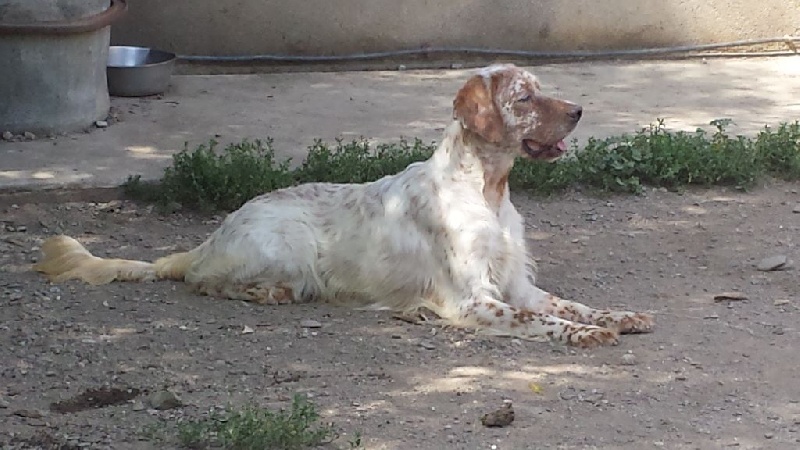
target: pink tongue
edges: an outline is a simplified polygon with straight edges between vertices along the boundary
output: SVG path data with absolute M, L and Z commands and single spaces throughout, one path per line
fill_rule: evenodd
M 567 149 L 566 142 L 565 144 L 564 140 L 561 140 L 557 142 L 556 146 L 559 150 L 564 151 L 568 150 Z

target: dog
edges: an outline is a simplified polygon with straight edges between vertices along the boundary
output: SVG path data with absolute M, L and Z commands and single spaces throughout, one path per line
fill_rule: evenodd
M 508 177 L 517 156 L 553 162 L 566 152 L 564 140 L 582 118 L 582 108 L 572 102 L 545 96 L 534 74 L 510 64 L 496 64 L 479 70 L 459 89 L 453 103 L 453 120 L 445 130 L 442 142 L 428 160 L 411 164 L 402 172 L 363 184 L 308 183 L 257 196 L 229 215 L 207 240 L 189 252 L 176 253 L 151 262 L 99 258 L 90 254 L 77 240 L 66 236 L 52 237 L 42 245 L 43 259 L 33 267 L 56 283 L 75 278 L 96 285 L 117 281 L 182 280 L 199 294 L 270 304 L 323 301 L 365 309 L 388 309 L 407 314 L 425 307 L 439 316 L 444 323 L 485 333 L 529 339 L 547 339 L 582 347 L 618 344 L 618 334 L 650 332 L 655 322 L 650 314 L 622 311 L 600 310 L 560 298 L 535 286 L 534 265 L 527 252 L 522 218 L 510 201 Z

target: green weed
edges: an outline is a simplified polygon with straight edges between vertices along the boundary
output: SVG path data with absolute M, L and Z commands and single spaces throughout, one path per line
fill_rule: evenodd
M 640 193 L 644 186 L 658 186 L 673 189 L 691 185 L 727 185 L 746 188 L 767 176 L 790 180 L 800 180 L 800 123 L 784 123 L 775 128 L 766 127 L 754 138 L 728 135 L 726 128 L 731 122 L 728 118 L 710 122 L 716 131 L 673 132 L 666 129 L 662 120 L 635 133 L 601 139 L 590 138 L 582 149 L 573 141 L 571 155 L 553 163 L 536 162 L 520 158 L 508 179 L 513 187 L 535 194 L 551 194 L 571 187 L 580 186 L 607 192 Z M 130 198 L 156 203 L 162 206 L 206 210 L 234 210 L 250 198 L 273 190 L 307 182 L 362 183 L 402 171 L 410 163 L 427 159 L 436 147 L 417 140 L 372 146 L 366 141 L 345 142 L 338 139 L 333 147 L 316 140 L 302 164 L 292 169 L 289 161 L 276 161 L 271 141 L 237 142 L 217 152 L 214 141 L 190 151 L 188 147 L 173 157 L 173 162 L 158 183 L 148 184 L 133 176 L 122 186 Z
M 272 411 L 251 405 L 242 408 L 223 411 L 213 411 L 204 419 L 180 421 L 175 427 L 162 424 L 146 427 L 142 436 L 152 441 L 166 442 L 173 433 L 180 446 L 191 449 L 253 450 L 273 449 L 278 450 L 296 450 L 312 448 L 332 442 L 338 435 L 331 424 L 319 424 L 319 416 L 315 407 L 300 395 L 295 395 L 291 407 L 288 411 Z M 352 440 L 349 444 L 354 449 Z M 360 444 L 360 434 L 358 438 Z

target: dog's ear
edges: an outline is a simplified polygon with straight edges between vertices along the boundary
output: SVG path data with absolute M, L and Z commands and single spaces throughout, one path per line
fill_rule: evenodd
M 499 143 L 503 137 L 504 126 L 502 117 L 496 106 L 492 93 L 483 76 L 476 75 L 466 82 L 456 95 L 453 104 L 453 117 L 461 122 L 462 126 L 492 143 Z M 488 83 L 493 84 L 492 79 Z

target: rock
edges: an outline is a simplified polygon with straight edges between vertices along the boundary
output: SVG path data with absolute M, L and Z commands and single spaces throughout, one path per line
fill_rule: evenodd
M 782 306 L 790 303 L 792 302 L 788 299 L 778 299 L 773 302 L 774 306 Z
M 133 412 L 134 411 L 141 411 L 145 410 L 145 406 L 142 402 L 138 401 L 135 401 L 132 407 Z
M 431 342 L 426 340 L 421 340 L 418 345 L 423 348 L 427 350 L 433 350 L 437 347 Z
M 246 325 L 245 324 L 241 333 L 244 334 L 250 334 L 254 333 L 254 329 Z
M 5 409 L 9 408 L 10 404 L 5 400 L 0 398 L 0 409 Z
M 481 417 L 481 423 L 486 427 L 505 427 L 511 424 L 515 418 L 515 412 L 511 403 L 507 403 L 499 409 L 486 414 Z
M 95 122 L 95 126 L 98 128 L 107 128 L 108 126 L 108 122 L 104 120 L 98 120 Z
M 25 131 L 23 134 L 23 137 L 27 140 L 31 141 L 36 139 L 36 135 L 34 133 Z
M 800 214 L 800 204 L 798 204 L 793 208 L 792 212 L 798 214 Z
M 14 138 L 14 134 L 9 131 L 6 131 L 2 133 L 2 139 L 8 141 L 12 141 Z
M 785 255 L 777 255 L 768 257 L 761 260 L 757 265 L 757 270 L 762 271 L 771 271 L 780 270 L 784 268 L 787 264 L 788 260 Z
M 636 358 L 634 354 L 630 353 L 626 353 L 622 355 L 621 360 L 621 364 L 624 365 L 635 365 L 636 363 Z
M 308 319 L 300 321 L 300 326 L 303 328 L 321 328 L 322 326 L 321 322 L 315 320 L 309 319 Z
M 164 391 L 159 391 L 152 394 L 147 398 L 147 402 L 152 409 L 161 410 L 173 409 L 184 405 L 176 395 L 169 391 L 163 390 Z

